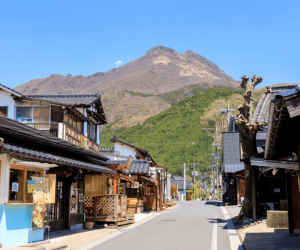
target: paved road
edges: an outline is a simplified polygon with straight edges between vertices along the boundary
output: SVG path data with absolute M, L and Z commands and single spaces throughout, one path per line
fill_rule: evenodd
M 224 250 L 230 250 L 226 227 L 226 223 L 220 206 L 215 206 L 215 202 L 193 201 L 189 201 L 187 202 L 178 202 L 179 206 L 174 209 L 164 213 L 134 228 L 122 229 L 123 233 L 96 246 L 90 249 L 101 249 L 112 250 L 116 249 L 129 250 L 163 250 L 170 249 L 175 250 L 179 249 L 190 250 L 200 249 L 207 250 L 213 249 Z

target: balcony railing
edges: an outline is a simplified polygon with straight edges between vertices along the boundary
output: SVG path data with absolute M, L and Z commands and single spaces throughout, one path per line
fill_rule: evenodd
M 52 135 L 56 137 L 58 137 L 58 124 L 60 123 L 23 123 L 28 126 L 44 132 Z
M 94 151 L 95 153 L 99 153 L 100 149 L 100 146 L 91 140 L 91 139 L 84 136 L 79 132 L 75 129 L 69 125 L 65 123 L 22 123 L 28 126 L 52 135 L 56 137 L 58 137 L 71 143 L 86 149 Z

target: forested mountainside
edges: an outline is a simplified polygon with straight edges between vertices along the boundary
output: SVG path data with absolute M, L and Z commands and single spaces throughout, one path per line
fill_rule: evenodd
M 207 166 L 213 161 L 209 159 L 214 151 L 212 146 L 213 140 L 203 129 L 203 127 L 215 127 L 216 117 L 208 118 L 200 123 L 200 119 L 207 115 L 208 109 L 218 100 L 223 100 L 224 104 L 232 95 L 237 94 L 241 97 L 245 90 L 223 89 L 219 88 L 217 89 L 207 89 L 183 100 L 164 111 L 148 119 L 142 124 L 138 124 L 129 128 L 123 127 L 112 130 L 113 124 L 105 128 L 101 134 L 101 147 L 112 147 L 113 143 L 110 141 L 115 134 L 120 139 L 126 141 L 149 151 L 156 161 L 160 164 L 165 164 L 173 174 L 178 173 L 177 168 L 182 167 L 184 162 L 189 165 L 194 161 L 201 164 L 197 166 L 198 170 L 208 170 Z

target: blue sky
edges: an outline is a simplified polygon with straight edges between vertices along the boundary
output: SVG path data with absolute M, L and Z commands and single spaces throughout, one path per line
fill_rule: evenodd
M 56 1 L 10 1 L 6 0 L 0 4 L 0 83 L 10 87 L 14 87 L 33 79 L 47 77 L 52 74 L 90 75 L 96 72 L 105 72 L 129 62 L 142 56 L 154 46 L 161 45 L 175 49 L 178 53 L 183 53 L 187 50 L 191 50 L 205 57 L 216 64 L 229 75 L 238 80 L 245 74 L 251 77 L 253 74 L 260 75 L 265 79 L 258 87 L 278 83 L 299 83 L 300 63 L 300 0 L 270 1 L 219 0 L 215 1 L 160 1 L 152 0 L 134 1 L 68 1 L 64 0 Z

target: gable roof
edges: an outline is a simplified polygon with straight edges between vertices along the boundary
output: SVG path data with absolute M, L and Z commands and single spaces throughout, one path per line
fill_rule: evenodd
M 34 100 L 41 101 L 45 101 L 54 104 L 76 107 L 84 107 L 89 108 L 89 106 L 94 105 L 97 111 L 98 112 L 95 112 L 87 108 L 87 112 L 98 121 L 102 123 L 103 124 L 107 124 L 107 121 L 101 99 L 101 95 L 96 94 L 72 95 L 27 95 L 24 99 Z
M 289 90 L 294 88 L 298 85 L 296 84 L 276 84 L 274 85 L 266 86 L 266 92 L 262 95 L 254 112 L 253 116 L 251 120 L 251 124 L 259 123 L 262 124 L 262 123 L 267 124 L 268 122 L 269 116 L 270 104 L 273 99 L 274 95 L 279 92 Z
M 141 153 L 142 157 L 146 158 L 148 157 L 152 159 L 150 160 L 154 163 L 153 164 L 158 166 L 158 164 L 156 162 L 147 150 L 143 149 L 132 144 L 126 142 L 119 139 L 118 139 L 117 135 L 116 137 L 115 135 L 111 141 L 114 143 L 117 142 L 122 143 L 126 145 L 136 149 L 137 151 Z
M 94 104 L 100 97 L 100 95 L 98 95 L 94 94 L 94 95 L 87 94 L 85 95 L 26 95 L 27 98 L 34 99 L 44 100 L 50 102 L 60 103 L 62 105 L 73 105 L 77 106 L 90 105 Z
M 134 174 L 146 174 L 149 172 L 150 162 L 143 160 L 133 160 L 131 165 L 130 168 L 127 173 Z M 121 165 L 126 166 L 127 161 L 125 160 L 112 160 L 107 162 L 106 161 L 106 165 Z
M 1 84 L 0 85 L 0 90 L 4 90 L 12 94 L 13 95 L 17 96 L 18 97 L 23 97 L 23 94 L 20 93 L 8 87 Z

